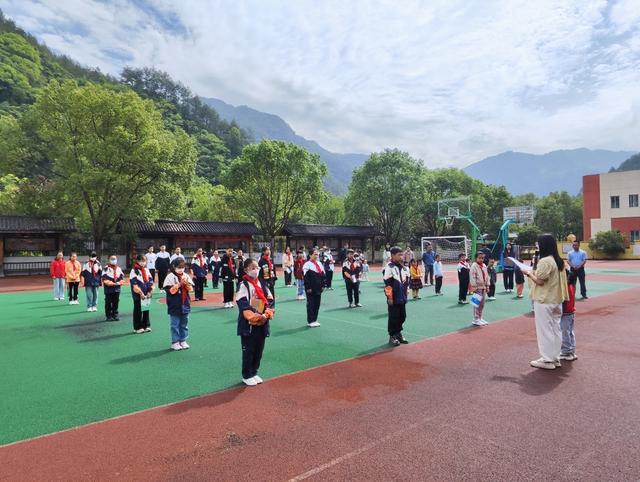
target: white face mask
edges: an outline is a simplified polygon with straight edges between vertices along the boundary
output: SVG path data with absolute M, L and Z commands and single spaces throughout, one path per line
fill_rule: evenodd
M 248 274 L 251 278 L 255 279 L 257 278 L 259 273 L 259 269 L 257 268 L 255 268 L 248 272 Z
M 117 264 L 117 258 L 111 258 L 110 260 L 110 264 L 115 265 Z
M 90 260 L 92 261 L 96 261 L 97 259 L 97 257 L 91 257 Z
M 181 275 L 184 273 L 184 268 L 178 268 L 175 270 L 176 274 Z

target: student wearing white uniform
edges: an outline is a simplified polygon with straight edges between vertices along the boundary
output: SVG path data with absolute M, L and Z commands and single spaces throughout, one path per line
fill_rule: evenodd
M 319 327 L 318 314 L 321 302 L 321 297 L 324 285 L 325 272 L 318 259 L 318 250 L 314 249 L 310 256 L 310 259 L 303 265 L 304 281 L 304 286 L 306 294 L 307 308 L 307 323 L 310 328 Z
M 160 247 L 160 251 L 156 255 L 155 263 L 155 267 L 158 273 L 158 285 L 161 289 L 164 285 L 164 281 L 169 271 L 170 267 L 170 254 L 166 251 L 166 247 L 163 243 Z
M 147 252 L 145 256 L 146 260 L 146 267 L 149 271 L 151 276 L 151 280 L 154 281 L 155 279 L 155 270 L 156 272 L 155 263 L 158 256 L 155 254 L 153 245 L 148 245 Z
M 180 247 L 176 247 L 176 248 L 173 255 L 170 258 L 170 262 L 173 263 L 176 259 L 180 259 L 186 262 L 186 260 L 184 256 L 182 255 Z
M 554 369 L 560 366 L 560 358 L 562 342 L 562 332 L 560 323 L 562 315 L 562 303 L 568 299 L 567 281 L 564 263 L 558 252 L 556 241 L 552 234 L 544 234 L 538 237 L 538 243 L 540 251 L 540 259 L 535 272 L 529 272 L 525 273 L 532 281 L 531 297 L 534 303 L 535 325 L 540 358 L 529 362 L 531 366 L 544 369 Z

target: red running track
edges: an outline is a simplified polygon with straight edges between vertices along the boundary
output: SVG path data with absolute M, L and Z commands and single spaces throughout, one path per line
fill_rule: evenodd
M 576 327 L 580 359 L 552 372 L 531 369 L 527 362 L 537 356 L 533 318 L 521 317 L 445 336 L 271 380 L 256 388 L 237 388 L 0 448 L 0 479 L 18 481 L 51 479 L 198 480 L 522 480 L 638 480 L 640 476 L 640 357 L 637 306 L 640 287 L 579 303 Z

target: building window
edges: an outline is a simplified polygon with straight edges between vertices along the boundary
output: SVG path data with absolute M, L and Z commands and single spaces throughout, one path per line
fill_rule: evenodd
M 640 230 L 631 230 L 630 233 L 630 239 L 631 243 L 634 243 L 640 241 Z
M 611 208 L 613 209 L 617 209 L 620 207 L 619 196 L 612 196 L 610 197 L 611 201 Z
M 639 205 L 639 198 L 638 194 L 630 194 L 629 197 L 629 207 L 638 207 Z

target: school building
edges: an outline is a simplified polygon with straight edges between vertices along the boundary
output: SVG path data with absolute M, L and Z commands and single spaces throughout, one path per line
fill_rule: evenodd
M 334 254 L 337 254 L 347 243 L 351 249 L 361 249 L 370 261 L 374 259 L 374 241 L 375 237 L 381 235 L 374 226 L 333 225 L 319 224 L 286 224 L 283 230 L 282 235 L 286 237 L 286 245 L 291 247 L 294 252 L 299 248 L 305 247 L 307 250 L 315 246 L 326 246 L 331 249 Z
M 592 239 L 598 232 L 604 231 L 617 230 L 621 232 L 627 242 L 632 244 L 640 240 L 640 206 L 639 202 L 640 188 L 640 170 L 615 172 L 583 176 L 583 199 L 584 203 L 583 216 L 584 240 Z

